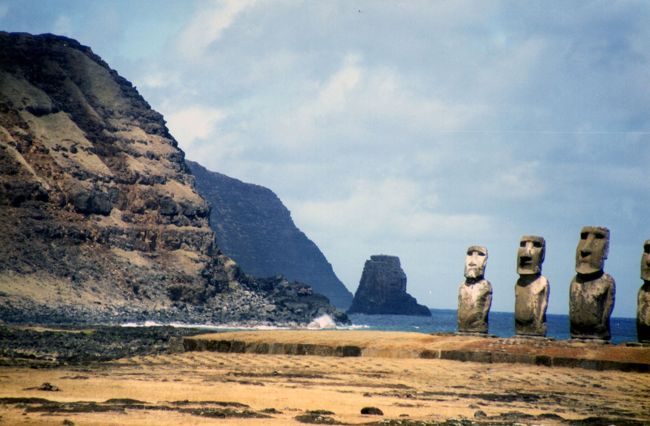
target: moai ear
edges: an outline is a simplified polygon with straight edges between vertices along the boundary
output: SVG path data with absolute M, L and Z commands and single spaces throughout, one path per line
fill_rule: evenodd
M 607 259 L 608 257 L 609 248 L 610 238 L 610 233 L 608 229 L 604 228 L 601 228 L 605 230 L 603 238 L 605 239 L 603 259 Z

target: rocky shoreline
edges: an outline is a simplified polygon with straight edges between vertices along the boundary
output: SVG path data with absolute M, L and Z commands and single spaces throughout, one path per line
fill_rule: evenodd
M 242 275 L 239 279 L 259 288 L 249 289 L 242 288 L 213 295 L 209 303 L 203 304 L 194 304 L 178 302 L 158 307 L 135 301 L 130 305 L 104 303 L 91 305 L 85 304 L 69 304 L 50 307 L 40 303 L 22 298 L 9 299 L 0 305 L 0 320 L 8 324 L 30 324 L 81 325 L 95 324 L 114 325 L 130 322 L 143 323 L 148 320 L 159 323 L 214 324 L 235 323 L 250 326 L 262 325 L 287 326 L 307 325 L 312 320 L 325 314 L 329 315 L 337 323 L 349 325 L 350 321 L 346 314 L 332 307 L 326 297 L 312 291 L 309 286 L 298 283 L 291 283 L 281 276 L 262 279 Z
M 12 326 L 0 326 L 0 366 L 29 366 L 35 368 L 47 368 L 68 365 L 82 365 L 128 357 L 171 353 L 177 351 L 174 347 L 182 337 L 204 333 L 205 329 L 164 326 L 138 327 L 107 326 L 103 325 L 82 327 L 74 326 Z

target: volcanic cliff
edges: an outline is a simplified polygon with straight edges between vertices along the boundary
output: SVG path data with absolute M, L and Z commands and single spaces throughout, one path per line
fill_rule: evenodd
M 209 206 L 195 189 L 194 179 L 184 161 L 184 155 L 166 127 L 162 115 L 152 110 L 135 88 L 86 47 L 67 37 L 0 32 L 0 319 L 13 322 L 32 321 L 48 322 L 91 321 L 107 322 L 150 319 L 192 321 L 307 321 L 322 313 L 336 314 L 327 299 L 301 284 L 290 283 L 284 278 L 256 279 L 242 272 L 238 265 L 219 251 L 209 224 Z
M 347 310 L 352 300 L 352 295 L 334 273 L 331 265 L 316 245 L 294 224 L 289 211 L 278 197 L 270 189 L 257 185 L 246 183 L 219 173 L 212 172 L 195 162 L 186 161 L 196 179 L 196 188 L 201 196 L 211 204 L 210 223 L 216 235 L 218 247 L 227 255 L 235 260 L 244 270 L 256 276 L 270 276 L 281 274 L 289 279 L 307 283 L 316 291 L 326 296 L 337 307 Z
M 355 294 L 353 302 L 347 313 L 412 315 L 425 316 L 431 316 L 430 310 L 425 306 L 418 304 L 416 299 L 406 292 L 407 277 L 401 267 L 399 258 L 395 256 L 381 255 L 374 255 L 365 262 L 359 286 Z

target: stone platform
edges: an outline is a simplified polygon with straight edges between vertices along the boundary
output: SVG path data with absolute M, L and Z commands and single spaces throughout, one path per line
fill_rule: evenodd
M 546 339 L 502 338 L 402 332 L 327 330 L 266 330 L 214 333 L 183 338 L 183 350 L 188 351 L 207 351 L 239 353 L 333 356 L 442 359 L 489 363 L 521 363 L 554 367 L 573 367 L 597 370 L 612 370 L 650 372 L 650 347 L 635 347 L 587 342 L 561 341 Z

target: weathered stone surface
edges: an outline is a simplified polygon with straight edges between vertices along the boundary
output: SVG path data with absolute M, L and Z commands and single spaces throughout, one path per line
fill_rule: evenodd
M 352 295 L 334 273 L 332 267 L 320 250 L 306 235 L 295 226 L 290 213 L 279 198 L 270 190 L 261 186 L 242 182 L 219 173 L 213 172 L 194 162 L 186 161 L 196 179 L 197 190 L 211 204 L 210 224 L 215 233 L 219 248 L 249 273 L 256 276 L 273 276 L 281 274 L 292 280 L 307 283 L 317 292 L 326 296 L 335 306 L 346 310 L 352 302 Z
M 607 340 L 611 339 L 610 318 L 615 302 L 615 280 L 603 271 L 604 262 L 607 257 L 609 244 L 609 229 L 602 227 L 588 227 L 582 229 L 579 242 L 576 251 L 576 275 L 570 285 L 570 331 L 572 338 L 581 339 L 592 339 Z
M 610 231 L 604 227 L 584 226 L 581 231 L 579 243 L 576 249 L 576 271 L 578 274 L 587 275 L 602 272 L 604 269 L 604 263 L 608 255 Z
M 481 246 L 470 246 L 467 251 L 464 275 L 466 279 L 459 287 L 458 304 L 458 314 L 457 321 L 458 331 L 462 333 L 478 333 L 485 334 L 488 332 L 489 312 L 492 300 L 492 287 L 490 282 L 484 279 L 485 269 L 488 257 L 488 252 L 486 248 Z
M 517 256 L 517 271 L 520 276 L 515 286 L 515 325 L 516 335 L 545 336 L 547 331 L 546 316 L 549 294 L 549 284 L 547 279 L 541 275 L 542 267 L 545 256 L 545 239 L 537 236 L 522 236 Z
M 644 243 L 643 252 L 641 259 L 641 279 L 643 280 L 643 284 L 639 290 L 638 294 L 637 317 L 637 330 L 638 340 L 643 343 L 650 343 L 650 240 L 646 240 Z
M 348 313 L 381 314 L 412 315 L 431 316 L 430 310 L 425 306 L 418 304 L 416 299 L 406 292 L 407 277 L 401 267 L 399 258 L 395 256 L 379 255 L 373 255 L 365 263 L 360 283 Z
M 330 356 L 337 356 L 440 359 L 489 363 L 520 363 L 553 367 L 650 372 L 650 347 L 631 347 L 623 345 L 604 345 L 591 342 L 543 339 L 497 338 L 488 339 L 472 335 L 454 336 L 447 334 L 429 334 L 410 332 L 372 331 L 347 330 L 343 331 L 323 330 L 316 331 L 302 330 L 286 330 L 266 331 L 245 331 L 207 334 L 183 338 L 184 351 L 213 351 L 222 352 Z
M 86 47 L 64 36 L 0 33 L 0 319 L 9 322 L 111 322 L 152 320 L 206 322 L 308 322 L 324 312 L 343 319 L 323 296 L 312 294 L 304 284 L 290 283 L 281 277 L 258 280 L 244 273 L 235 262 L 223 255 L 214 244 L 214 234 L 208 224 L 209 206 L 195 189 L 194 179 L 184 161 L 184 154 L 168 131 L 161 115 L 151 109 L 135 88 Z

